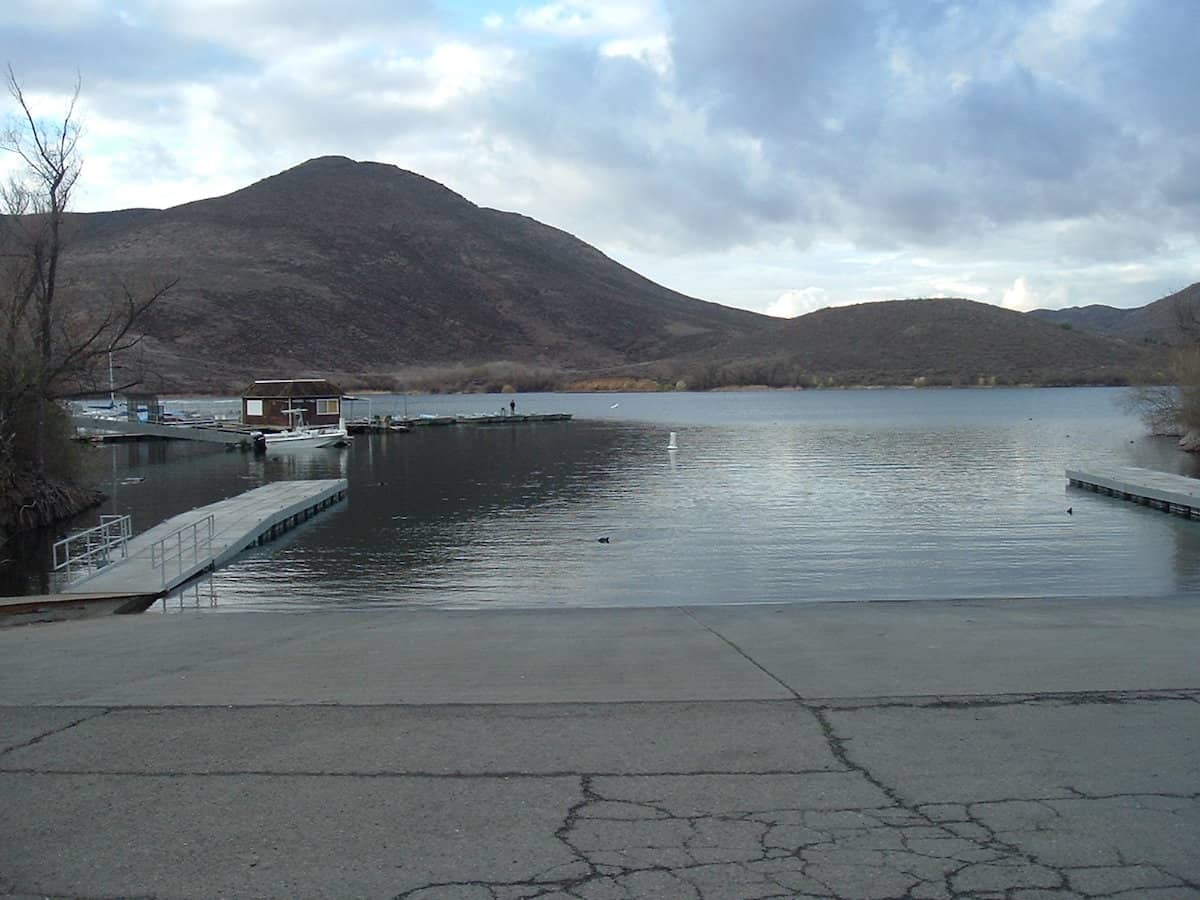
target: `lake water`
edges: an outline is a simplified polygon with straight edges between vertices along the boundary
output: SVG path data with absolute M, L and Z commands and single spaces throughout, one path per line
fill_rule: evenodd
M 349 500 L 271 544 L 245 554 L 202 586 L 202 604 L 218 611 L 373 607 L 415 604 L 448 607 L 620 606 L 945 598 L 1158 595 L 1200 588 L 1200 523 L 1067 487 L 1063 472 L 1069 465 L 1120 463 L 1195 474 L 1195 461 L 1168 440 L 1152 438 L 1118 403 L 1120 389 L 1077 389 L 897 390 L 516 396 L 519 411 L 568 411 L 577 417 L 571 423 L 419 428 L 410 433 L 357 437 L 346 450 L 270 451 L 264 458 L 182 443 L 117 444 L 95 449 L 94 460 L 112 497 L 100 512 L 132 513 L 136 532 L 173 514 L 280 478 L 349 478 Z M 464 413 L 498 411 L 509 396 L 373 397 L 371 412 Z M 666 450 L 670 431 L 677 431 L 679 450 Z

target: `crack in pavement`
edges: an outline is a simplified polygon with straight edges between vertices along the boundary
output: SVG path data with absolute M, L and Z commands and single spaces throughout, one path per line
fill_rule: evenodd
M 585 870 L 548 885 L 544 880 L 423 885 L 397 894 L 397 900 L 433 900 L 450 887 L 479 888 L 490 900 L 521 900 L 550 897 L 601 900 L 647 896 L 747 898 L 798 897 L 933 900 L 961 897 L 1061 897 L 1102 898 L 1130 896 L 1129 891 L 1200 890 L 1195 880 L 1160 863 L 1117 855 L 1111 864 L 1064 865 L 1021 845 L 1032 835 L 1052 836 L 1069 818 L 1060 804 L 1100 803 L 1119 799 L 1142 803 L 1159 800 L 1193 804 L 1193 818 L 1200 814 L 1200 793 L 1137 792 L 1090 795 L 1073 788 L 1055 796 L 1002 798 L 966 803 L 914 804 L 853 755 L 831 719 L 831 712 L 909 707 L 951 711 L 1016 706 L 1128 705 L 1182 700 L 1200 702 L 1196 689 L 1026 693 L 985 696 L 807 700 L 794 688 L 735 643 L 685 610 L 690 617 L 788 692 L 816 718 L 829 750 L 842 768 L 820 774 L 860 779 L 886 802 L 877 806 L 745 808 L 699 810 L 619 788 L 662 781 L 664 775 L 581 776 L 582 799 L 571 807 L 555 835 Z M 1012 815 L 1014 804 L 1024 804 L 1020 827 L 1001 828 L 988 822 L 990 812 L 1005 809 Z M 705 804 L 705 790 L 691 802 Z M 709 774 L 709 780 L 737 776 Z
M 725 644 L 740 656 L 787 691 L 795 700 L 800 701 L 804 699 L 797 690 L 757 660 L 731 639 L 706 623 L 699 619 L 691 609 L 682 606 L 681 611 L 696 624 Z
M 1098 705 L 1123 705 L 1148 702 L 1189 701 L 1200 702 L 1200 691 L 1191 689 L 1151 690 L 1125 690 L 1018 693 L 1008 693 L 981 695 L 919 695 L 882 698 L 809 698 L 804 701 L 806 706 L 838 712 L 903 708 L 964 710 L 1026 706 L 1055 708 L 1060 707 Z
M 818 775 L 842 773 L 847 770 L 835 768 L 803 769 L 702 770 L 626 771 L 597 771 L 582 773 L 577 770 L 492 770 L 484 772 L 455 772 L 420 770 L 320 770 L 286 769 L 262 770 L 258 769 L 156 770 L 84 769 L 64 768 L 0 767 L 0 775 L 69 776 L 105 776 L 131 778 L 223 778 L 230 777 L 289 778 L 296 777 L 370 779 L 440 779 L 456 781 L 524 779 L 545 779 L 569 777 L 688 777 L 731 776 L 754 777 L 779 775 L 794 776 Z
M 555 834 L 586 870 L 548 884 L 545 880 L 469 883 L 500 900 L 553 897 L 598 900 L 651 896 L 744 898 L 797 897 L 933 900 L 961 897 L 1047 897 L 1112 898 L 1158 891 L 1200 891 L 1197 881 L 1156 861 L 1119 854 L 1111 862 L 1065 865 L 1022 846 L 1034 834 L 1054 835 L 1071 817 L 1062 805 L 1127 800 L 1143 805 L 1161 800 L 1190 805 L 1191 822 L 1200 814 L 1200 793 L 1136 792 L 1089 795 L 1072 787 L 1055 795 L 998 798 L 968 803 L 911 803 L 854 759 L 824 710 L 814 709 L 834 756 L 846 768 L 802 777 L 854 777 L 877 791 L 887 802 L 878 806 L 791 807 L 702 809 L 708 793 L 703 788 L 683 801 L 654 786 L 664 781 L 661 776 L 582 776 L 582 800 L 574 805 Z M 439 883 L 413 888 L 397 895 L 405 900 L 441 898 L 447 888 L 466 888 L 464 883 Z M 1018 820 L 1006 828 L 987 820 L 1000 811 Z M 737 776 L 709 775 L 713 781 Z
M 648 896 L 745 898 L 792 897 L 933 899 L 959 897 L 1018 897 L 1021 891 L 1048 891 L 1059 897 L 1116 897 L 1129 890 L 1197 889 L 1195 882 L 1154 862 L 1127 859 L 1104 865 L 1050 865 L 1015 845 L 1007 832 L 995 831 L 980 822 L 977 811 L 960 804 L 933 804 L 911 810 L 895 806 L 830 809 L 690 810 L 657 796 L 633 799 L 584 777 L 580 801 L 572 806 L 555 835 L 570 850 L 574 872 L 560 866 L 523 881 L 458 881 L 423 884 L 396 894 L 397 900 L 486 897 L 513 900 L 540 897 L 568 897 L 583 900 Z M 975 804 L 1025 803 L 1042 806 L 1051 802 L 1037 797 Z M 955 825 L 974 824 L 982 832 L 964 836 Z M 1062 811 L 1045 806 L 1046 813 L 1061 818 Z
M 568 806 L 552 837 L 564 849 L 563 860 L 517 880 L 449 880 L 410 885 L 394 896 L 408 900 L 518 900 L 541 898 L 592 900 L 654 896 L 712 898 L 818 897 L 923 900 L 957 897 L 1021 897 L 1021 891 L 1053 891 L 1055 897 L 1117 897 L 1128 891 L 1200 890 L 1194 879 L 1142 853 L 1074 865 L 1056 865 L 1022 845 L 1034 834 L 1048 833 L 1078 814 L 1070 805 L 1126 803 L 1161 812 L 1186 812 L 1194 822 L 1200 813 L 1200 795 L 1165 793 L 1086 796 L 1076 789 L 1048 796 L 1008 797 L 965 803 L 909 804 L 858 766 L 853 770 L 766 774 L 694 773 L 644 774 L 578 773 L 576 799 Z M 452 781 L 459 776 L 435 775 L 429 778 Z M 9 893 L 23 893 L 16 885 L 5 885 Z M 513 774 L 478 776 L 504 780 Z M 531 780 L 562 776 L 523 775 Z
M 109 714 L 113 709 L 104 707 L 85 715 L 84 715 L 65 724 L 45 731 L 25 741 L 0 749 L 0 758 L 19 750 L 34 746 L 49 738 L 70 730 L 85 722 L 101 718 Z

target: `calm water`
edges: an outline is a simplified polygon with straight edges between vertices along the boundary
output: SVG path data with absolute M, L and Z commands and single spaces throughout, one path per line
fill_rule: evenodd
M 139 531 L 176 512 L 282 478 L 347 477 L 350 501 L 220 571 L 202 591 L 221 610 L 296 609 L 416 604 L 456 607 L 714 604 L 874 599 L 1161 594 L 1200 588 L 1200 524 L 1066 487 L 1063 471 L 1070 464 L 1124 463 L 1193 474 L 1194 461 L 1166 440 L 1152 438 L 1116 403 L 1117 389 L 905 391 L 904 390 L 638 395 L 519 395 L 518 411 L 571 411 L 576 421 L 507 427 L 425 428 L 404 434 L 358 437 L 349 449 L 271 452 L 264 458 L 184 444 L 125 444 L 96 449 L 95 460 L 113 497 L 103 512 L 131 512 Z M 371 412 L 495 412 L 510 398 L 498 396 L 373 399 Z M 666 451 L 669 431 L 678 432 L 679 451 Z

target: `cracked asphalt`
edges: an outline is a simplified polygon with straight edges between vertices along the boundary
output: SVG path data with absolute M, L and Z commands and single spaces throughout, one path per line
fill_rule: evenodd
M 471 611 L 402 610 L 298 614 L 150 614 L 0 630 L 0 897 L 384 897 L 462 900 L 681 898 L 1200 898 L 1200 609 L 1194 596 L 1152 599 L 821 604 L 691 609 Z

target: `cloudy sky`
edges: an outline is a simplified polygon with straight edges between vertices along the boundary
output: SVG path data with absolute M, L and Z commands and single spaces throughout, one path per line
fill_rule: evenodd
M 38 109 L 53 113 L 81 75 L 84 171 L 75 208 L 163 207 L 224 193 L 322 154 L 386 162 L 427 175 L 481 205 L 521 212 L 573 233 L 661 284 L 701 298 L 784 316 L 862 300 L 958 295 L 1019 309 L 1100 303 L 1136 307 L 1200 280 L 1200 0 L 529 0 L 127 0 L 3 0 L 0 47 Z

